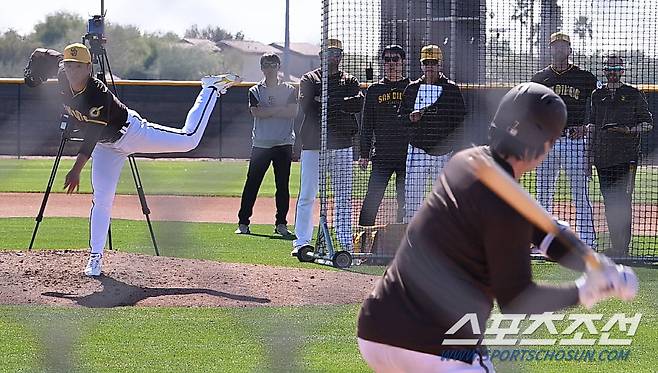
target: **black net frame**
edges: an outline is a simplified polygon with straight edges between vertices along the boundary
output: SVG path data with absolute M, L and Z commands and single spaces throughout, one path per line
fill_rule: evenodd
M 353 115 L 359 126 L 348 151 L 338 155 L 331 140 L 333 131 L 345 124 L 346 119 L 332 114 L 337 110 L 327 87 L 328 64 L 325 53 L 322 58 L 323 80 L 320 165 L 321 219 L 317 247 L 320 252 L 349 251 L 356 256 L 373 253 L 376 233 L 409 221 L 408 211 L 400 218 L 400 199 L 396 173 L 391 171 L 380 203 L 375 206 L 375 221 L 361 217 L 375 166 L 375 157 L 379 156 L 379 166 L 399 162 L 399 157 L 386 157 L 388 141 L 378 141 L 375 129 L 370 150 L 363 151 L 364 120 L 369 102 L 367 91 L 384 75 L 383 47 L 394 44 L 401 45 L 406 55 L 402 72 L 413 81 L 423 74 L 420 60 L 422 46 L 436 45 L 442 50 L 442 74 L 457 85 L 465 103 L 465 112 L 461 124 L 439 136 L 442 147 L 448 149 L 447 158 L 459 149 L 487 142 L 488 127 L 500 99 L 515 84 L 541 78 L 538 72 L 554 63 L 551 54 L 551 35 L 559 31 L 569 36 L 571 50 L 568 69 L 573 65 L 592 74 L 596 79 L 586 84 L 579 78 L 571 85 L 544 82 L 566 99 L 592 95 L 588 87 L 599 90 L 598 100 L 585 100 L 582 123 L 567 122 L 569 127 L 591 124 L 582 145 L 571 127 L 561 138 L 540 171 L 525 174 L 520 181 L 554 216 L 569 223 L 585 242 L 615 258 L 643 262 L 655 262 L 658 258 L 658 159 L 656 130 L 639 129 L 643 98 L 648 112 L 655 113 L 658 91 L 653 83 L 656 76 L 656 41 L 658 4 L 651 1 L 593 1 L 519 0 L 512 2 L 491 1 L 385 0 L 378 1 L 346 0 L 323 0 L 322 51 L 327 52 L 331 39 L 340 39 L 344 52 L 339 68 L 357 79 L 366 98 L 364 110 Z M 617 107 L 607 98 L 606 58 L 614 55 L 623 58 L 623 82 L 641 92 L 616 90 Z M 405 209 L 409 210 L 409 185 L 421 183 L 425 196 L 429 191 L 437 173 L 432 167 L 409 168 L 410 147 L 406 158 Z M 608 143 L 601 127 L 613 119 L 625 141 Z M 596 119 L 592 107 L 619 112 Z M 631 199 L 630 232 L 626 216 L 629 195 Z M 432 148 L 424 153 L 431 156 L 445 151 Z M 609 156 L 613 163 L 623 160 L 622 166 L 600 161 Z M 365 153 L 369 162 L 366 170 L 360 167 Z M 601 177 L 604 181 L 605 198 L 601 191 Z M 630 233 L 627 249 L 623 236 Z M 401 120 L 399 115 L 390 119 L 391 123 Z M 398 246 L 394 239 L 387 246 Z

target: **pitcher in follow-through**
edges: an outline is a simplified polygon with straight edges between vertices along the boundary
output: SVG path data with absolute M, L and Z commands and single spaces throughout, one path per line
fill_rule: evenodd
M 159 153 L 188 152 L 198 146 L 219 96 L 241 79 L 231 74 L 203 77 L 201 81 L 202 88 L 182 128 L 172 128 L 148 122 L 135 111 L 128 108 L 114 95 L 102 81 L 92 76 L 92 60 L 90 50 L 83 44 L 75 43 L 65 47 L 63 55 L 56 51 L 40 48 L 34 51 L 25 70 L 26 85 L 37 86 L 57 72 L 60 96 L 65 111 L 80 122 L 85 130 L 83 142 L 79 150 L 75 163 L 66 176 L 64 186 L 68 194 L 78 190 L 80 182 L 80 174 L 88 159 L 92 159 L 91 179 L 93 196 L 90 218 L 90 257 L 84 273 L 89 276 L 99 276 L 101 272 L 102 254 L 107 238 L 113 201 L 122 168 L 127 157 L 134 153 Z

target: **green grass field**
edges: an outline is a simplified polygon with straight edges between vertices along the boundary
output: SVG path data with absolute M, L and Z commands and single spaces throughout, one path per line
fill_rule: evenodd
M 193 195 L 240 197 L 246 177 L 248 163 L 244 161 L 187 161 L 138 159 L 138 167 L 146 194 Z M 44 192 L 53 164 L 53 159 L 0 159 L 0 192 Z M 125 164 L 117 190 L 117 194 L 137 194 L 129 165 Z M 63 179 L 73 163 L 73 159 L 62 159 L 54 184 L 53 192 L 62 193 Z M 259 195 L 273 197 L 275 192 L 273 172 L 271 166 L 261 187 Z M 290 194 L 297 196 L 299 188 L 299 163 L 293 163 L 290 178 Z M 90 165 L 88 164 L 82 172 L 80 193 L 91 193 L 90 176 Z
M 123 307 L 108 309 L 80 309 L 40 306 L 0 306 L 0 372 L 350 372 L 368 372 L 356 346 L 355 329 L 359 304 L 340 306 L 326 306 L 242 308 L 157 308 Z M 333 269 L 300 263 L 289 255 L 290 241 L 272 238 L 270 225 L 252 226 L 253 236 L 233 236 L 234 224 L 154 222 L 161 254 L 169 256 L 278 266 Z M 581 373 L 628 372 L 649 373 L 658 371 L 658 280 L 658 270 L 637 268 L 641 281 L 640 295 L 635 303 L 607 302 L 590 311 L 575 309 L 569 313 L 643 314 L 627 360 L 610 362 L 571 362 L 495 363 L 498 372 Z M 147 193 L 240 196 L 246 172 L 246 163 L 229 161 L 145 161 L 139 163 Z M 21 160 L 1 159 L 0 167 L 0 191 L 43 192 L 53 160 Z M 34 246 L 39 249 L 84 249 L 87 245 L 88 220 L 84 219 L 45 217 Z M 144 221 L 113 220 L 114 248 L 124 251 L 152 254 L 153 250 Z M 0 250 L 25 250 L 35 223 L 33 218 L 0 218 Z M 537 279 L 548 282 L 571 280 L 576 276 L 551 264 L 536 263 L 533 268 Z M 119 188 L 119 193 L 134 193 L 134 188 L 127 165 Z M 296 195 L 298 186 L 298 164 L 294 164 L 291 179 L 291 194 Z M 261 190 L 261 195 L 274 195 L 271 171 Z M 64 160 L 56 186 L 60 185 L 71 160 Z M 645 185 L 658 185 L 656 174 L 647 174 Z M 384 269 L 363 267 L 354 270 L 380 274 Z M 89 186 L 83 182 L 81 191 L 90 192 Z
M 247 161 L 217 161 L 161 160 L 139 159 L 138 164 L 146 194 L 194 195 L 240 197 L 247 172 Z M 0 192 L 44 192 L 52 166 L 53 159 L 17 159 L 5 158 L 0 160 Z M 636 176 L 634 199 L 635 203 L 658 203 L 658 170 L 651 168 L 641 168 Z M 118 194 L 136 194 L 129 166 L 125 164 L 117 191 Z M 53 192 L 61 193 L 64 177 L 73 163 L 73 159 L 62 159 L 54 185 Z M 556 185 L 555 201 L 571 201 L 567 179 L 562 174 Z M 269 168 L 260 190 L 260 196 L 273 197 L 275 192 L 273 170 Z M 297 196 L 299 189 L 299 162 L 294 162 L 291 169 L 290 184 L 290 195 Z M 355 182 L 354 189 L 357 196 L 365 195 L 367 176 L 355 166 L 354 176 L 361 181 Z M 91 189 L 89 171 L 91 167 L 87 166 L 83 171 L 80 193 L 90 193 Z M 523 185 L 534 194 L 536 186 L 534 174 L 528 174 L 523 180 Z M 590 182 L 590 196 L 593 201 L 602 201 L 597 182 Z M 394 194 L 391 186 L 390 195 Z M 597 180 L 595 173 L 593 180 Z
M 109 309 L 71 309 L 55 307 L 0 306 L 0 354 L 3 358 L 0 371 L 15 372 L 49 371 L 46 367 L 61 367 L 51 371 L 136 372 L 209 372 L 285 372 L 298 371 L 321 372 L 364 372 L 369 371 L 358 354 L 354 334 L 358 305 L 315 307 L 221 308 L 150 308 L 128 307 Z M 281 266 L 318 268 L 312 264 L 301 264 L 289 256 L 290 241 L 270 238 L 271 226 L 253 226 L 253 231 L 258 235 L 237 237 L 232 234 L 233 224 L 169 223 L 156 223 L 159 234 L 162 255 Z M 654 353 L 658 346 L 658 274 L 657 270 L 638 268 L 642 289 L 638 300 L 631 305 L 615 301 L 606 302 L 591 312 L 609 315 L 619 312 L 629 315 L 639 312 L 644 314 L 634 340 L 629 358 L 623 362 L 582 363 L 570 362 L 496 363 L 499 372 L 596 372 L 655 372 L 653 367 L 658 361 Z M 86 246 L 87 219 L 45 219 L 35 246 L 41 249 L 81 248 Z M 113 223 L 115 248 L 124 251 L 152 253 L 144 222 L 118 220 Z M 27 245 L 34 220 L 27 218 L 0 219 L 3 234 L 0 240 L 0 250 L 22 249 Z M 554 265 L 538 263 L 534 266 L 535 276 L 543 281 L 552 282 L 574 279 L 574 275 Z M 383 268 L 363 269 L 381 274 Z M 174 232 L 168 236 L 161 235 L 164 231 Z
M 273 235 L 272 225 L 255 225 L 251 226 L 252 236 L 238 236 L 234 234 L 235 224 L 190 223 L 182 222 L 162 222 L 154 221 L 153 225 L 161 256 L 215 260 L 226 262 L 263 264 L 279 266 L 295 267 L 306 266 L 290 257 L 291 241 Z M 44 218 L 34 244 L 34 248 L 57 249 L 84 248 L 88 247 L 88 220 L 80 218 Z M 155 254 L 145 221 L 136 221 L 112 219 L 112 235 L 114 248 L 122 251 L 149 254 Z M 0 226 L 3 233 L 0 243 L 0 249 L 9 250 L 25 250 L 29 243 L 35 222 L 33 218 L 0 218 Z

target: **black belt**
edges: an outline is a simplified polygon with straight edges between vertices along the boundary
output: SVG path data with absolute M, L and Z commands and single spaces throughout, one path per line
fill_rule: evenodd
M 99 142 L 106 143 L 114 143 L 120 139 L 121 139 L 123 135 L 127 132 L 130 123 L 126 123 L 126 124 L 110 136 L 107 138 Z

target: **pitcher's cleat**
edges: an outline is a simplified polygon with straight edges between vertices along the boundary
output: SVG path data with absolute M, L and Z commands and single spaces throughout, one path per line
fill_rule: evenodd
M 239 224 L 237 229 L 233 232 L 236 234 L 245 234 L 247 235 L 251 233 L 249 227 L 249 225 L 243 224 Z
M 83 273 L 87 276 L 93 277 L 100 276 L 101 272 L 102 262 L 102 254 L 98 254 L 92 253 L 89 259 L 86 267 Z
M 218 95 L 225 94 L 228 89 L 232 86 L 238 83 L 242 82 L 242 78 L 235 74 L 228 73 L 226 74 L 216 75 L 212 75 L 204 76 L 201 80 L 202 85 L 202 89 L 208 88 L 212 88 L 217 89 Z

